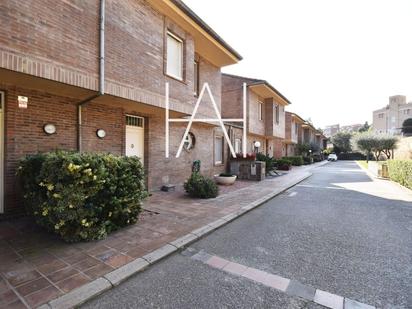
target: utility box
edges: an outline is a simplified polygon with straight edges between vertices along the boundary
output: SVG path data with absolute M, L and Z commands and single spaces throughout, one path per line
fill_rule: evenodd
M 260 181 L 265 179 L 266 170 L 265 163 L 266 162 L 260 161 L 239 160 L 235 160 L 230 162 L 230 173 L 238 176 L 238 179 L 245 180 L 251 180 Z

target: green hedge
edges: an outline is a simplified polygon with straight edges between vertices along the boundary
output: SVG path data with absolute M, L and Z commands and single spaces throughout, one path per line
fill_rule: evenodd
M 262 153 L 257 153 L 256 156 L 256 161 L 261 161 L 265 162 L 265 166 L 266 172 L 267 172 L 271 171 L 275 169 L 276 160 L 272 157 L 268 155 L 266 155 Z
M 141 202 L 147 195 L 144 183 L 144 169 L 138 157 L 122 157 L 109 154 L 99 154 L 63 152 L 53 152 L 29 156 L 21 161 L 18 172 L 24 195 L 24 202 L 29 214 L 33 215 L 38 224 L 59 235 L 65 240 L 69 242 L 100 239 L 106 237 L 107 234 L 124 226 L 135 223 L 141 210 Z
M 283 159 L 286 159 L 290 161 L 293 166 L 300 166 L 304 164 L 304 161 L 302 156 L 290 156 L 286 157 L 283 157 Z
M 192 197 L 207 199 L 208 198 L 214 198 L 218 196 L 219 189 L 216 183 L 212 179 L 205 177 L 197 172 L 193 172 L 190 177 L 184 184 L 184 188 L 187 193 Z
M 401 184 L 402 185 L 410 189 L 412 189 L 412 160 L 387 160 L 389 175 L 390 179 Z

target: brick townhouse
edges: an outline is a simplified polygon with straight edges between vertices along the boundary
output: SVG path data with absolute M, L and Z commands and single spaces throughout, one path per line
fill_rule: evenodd
M 306 144 L 314 144 L 318 146 L 319 148 L 319 152 L 326 148 L 326 145 L 327 139 L 323 134 L 323 133 L 315 128 L 310 122 L 306 121 L 306 122 L 302 124 L 303 138 L 302 142 Z
M 15 174 L 18 161 L 25 155 L 59 149 L 93 152 L 108 152 L 120 155 L 138 155 L 146 168 L 148 189 L 152 190 L 168 183 L 182 183 L 190 174 L 193 160 L 201 159 L 202 171 L 209 176 L 224 171 L 227 149 L 220 127 L 206 123 L 194 123 L 180 158 L 174 158 L 187 123 L 170 123 L 170 159 L 165 159 L 165 82 L 170 84 L 170 117 L 180 118 L 191 114 L 201 86 L 207 81 L 220 109 L 221 101 L 221 68 L 240 61 L 242 57 L 224 41 L 192 11 L 179 0 L 141 0 L 27 1 L 5 0 L 0 2 L 0 13 L 2 24 L 0 31 L 0 59 L 1 137 L 0 214 L 11 215 L 22 211 Z M 206 117 L 215 117 L 209 98 L 205 97 L 197 114 Z M 288 102 L 276 93 L 283 106 Z M 271 92 L 270 87 L 262 85 L 262 91 Z
M 299 115 L 290 112 L 286 112 L 285 115 L 285 156 L 293 156 L 298 155 L 297 148 L 297 143 L 302 143 L 303 137 L 303 130 L 302 125 L 306 122 Z
M 243 116 L 242 105 L 238 103 L 243 101 L 243 84 L 246 83 L 247 87 L 247 143 L 246 148 L 248 152 L 261 152 L 277 158 L 281 157 L 285 155 L 285 146 L 284 142 L 285 136 L 285 106 L 291 104 L 288 99 L 265 80 L 255 79 L 227 74 L 222 74 L 222 115 L 226 118 L 238 118 Z M 234 138 L 235 151 L 240 152 L 243 141 L 240 129 L 234 129 Z

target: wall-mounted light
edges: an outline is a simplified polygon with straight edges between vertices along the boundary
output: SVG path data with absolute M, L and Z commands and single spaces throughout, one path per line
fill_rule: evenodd
M 261 143 L 259 141 L 255 141 L 254 143 L 254 147 L 259 148 L 261 147 Z
M 56 133 L 56 126 L 53 124 L 46 124 L 43 126 L 43 130 L 46 134 L 51 135 Z
M 102 129 L 98 129 L 96 132 L 97 137 L 101 139 L 103 139 L 106 135 L 106 131 Z

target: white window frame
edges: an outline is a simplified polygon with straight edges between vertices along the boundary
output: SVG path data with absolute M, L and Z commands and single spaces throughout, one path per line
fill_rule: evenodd
M 4 213 L 4 158 L 4 150 L 5 140 L 4 142 L 5 136 L 5 126 L 4 122 L 5 116 L 4 118 L 5 112 L 5 92 L 1 91 L 0 92 L 0 105 L 1 103 L 0 112 L 0 132 L 1 130 L 0 139 L 0 214 Z
M 280 115 L 279 104 L 275 104 L 274 107 L 274 122 L 275 124 L 279 124 L 280 120 Z
M 261 121 L 263 121 L 263 102 L 259 101 L 258 102 L 258 119 Z
M 214 138 L 214 163 L 215 165 L 219 165 L 223 164 L 224 156 L 224 141 L 223 136 L 219 135 L 216 135 Z M 217 160 L 216 155 L 216 140 L 219 139 L 221 140 L 221 147 L 222 154 L 221 152 L 222 160 Z
M 239 138 L 235 138 L 235 146 L 234 144 L 235 152 L 236 154 L 241 152 L 242 146 L 242 140 Z
M 199 95 L 200 89 L 200 80 L 199 82 L 200 76 L 200 63 L 198 60 L 194 60 L 194 78 L 193 76 L 194 87 L 193 92 L 194 90 L 194 95 L 197 97 Z
M 178 80 L 183 81 L 184 77 L 184 41 L 180 38 L 171 32 L 167 30 L 166 39 L 166 65 L 165 72 L 166 70 L 166 75 Z M 170 37 L 175 40 L 181 44 L 181 51 L 180 58 L 181 56 L 180 63 L 181 67 L 180 70 L 181 76 L 178 76 L 168 71 L 169 58 L 168 47 L 168 43 L 169 37 Z

